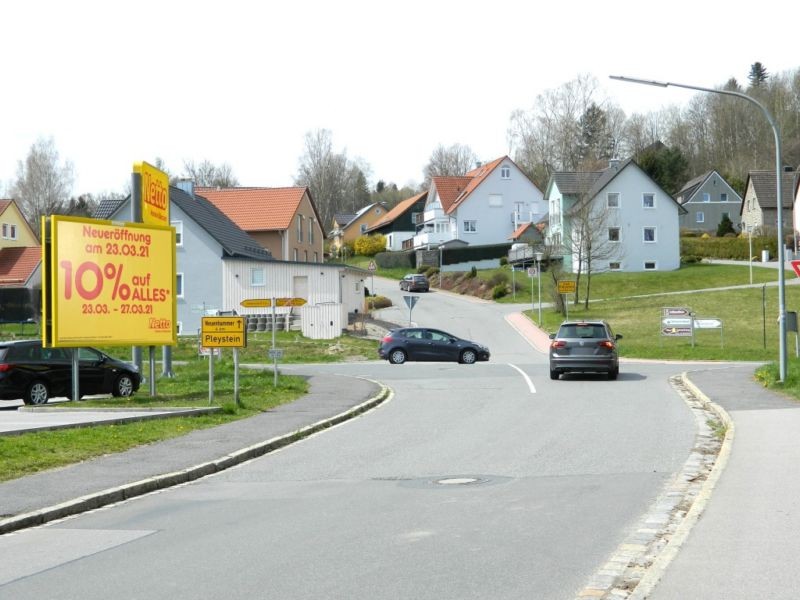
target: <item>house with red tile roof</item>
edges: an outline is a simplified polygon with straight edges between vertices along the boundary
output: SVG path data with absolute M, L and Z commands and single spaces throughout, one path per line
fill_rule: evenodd
M 546 205 L 543 200 L 543 193 L 508 156 L 503 156 L 490 162 L 480 165 L 463 176 L 433 177 L 428 191 L 423 217 L 411 242 L 405 242 L 404 247 L 422 248 L 435 247 L 450 240 L 459 240 L 473 246 L 507 243 L 514 232 L 524 223 L 537 222 L 546 214 Z
M 416 231 L 417 222 L 421 220 L 424 210 L 428 192 L 425 191 L 421 193 L 401 201 L 370 227 L 365 231 L 367 235 L 374 233 L 383 234 L 386 240 L 386 250 L 391 251 L 401 250 L 404 242 L 413 238 Z
M 318 263 L 323 261 L 323 244 L 325 236 L 320 218 L 307 187 L 288 187 L 282 188 L 248 187 L 224 188 L 196 187 L 193 192 L 207 199 L 238 226 L 272 254 L 275 259 L 302 262 Z
M 7 199 L 0 201 L 0 322 L 17 322 L 36 317 L 38 313 L 41 282 L 41 248 L 36 235 L 25 219 L 15 201 Z

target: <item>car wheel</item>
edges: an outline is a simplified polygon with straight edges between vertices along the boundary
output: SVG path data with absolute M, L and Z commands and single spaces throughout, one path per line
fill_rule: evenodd
M 554 380 L 558 380 L 560 376 L 560 374 L 558 370 L 550 369 L 550 379 Z
M 392 364 L 403 364 L 406 360 L 406 354 L 403 350 L 399 349 L 395 349 L 390 352 L 389 357 L 389 362 Z
M 42 381 L 34 381 L 29 387 L 23 399 L 24 403 L 30 405 L 42 405 L 47 403 L 49 399 L 49 390 L 47 384 Z
M 477 356 L 474 350 L 466 349 L 461 354 L 460 358 L 460 362 L 464 364 L 473 364 L 476 362 Z
M 122 374 L 117 377 L 113 385 L 112 392 L 113 397 L 130 397 L 133 393 L 133 387 L 134 387 L 132 378 L 127 374 Z
M 612 370 L 608 372 L 607 376 L 609 380 L 616 380 L 618 376 L 619 372 L 619 369 L 620 368 L 616 367 L 612 369 Z

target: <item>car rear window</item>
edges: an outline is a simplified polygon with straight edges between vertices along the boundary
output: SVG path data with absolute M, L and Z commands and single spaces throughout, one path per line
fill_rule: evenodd
M 570 325 L 561 326 L 558 337 L 565 338 L 603 338 L 607 337 L 606 328 L 600 324 L 570 324 Z
M 6 356 L 8 352 L 8 348 L 6 347 L 0 347 L 0 361 L 5 360 Z

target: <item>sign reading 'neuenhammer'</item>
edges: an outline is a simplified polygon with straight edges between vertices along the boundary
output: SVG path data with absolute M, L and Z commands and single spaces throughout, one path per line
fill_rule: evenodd
M 201 346 L 206 348 L 227 347 L 246 347 L 246 338 L 245 317 L 202 317 L 201 322 Z

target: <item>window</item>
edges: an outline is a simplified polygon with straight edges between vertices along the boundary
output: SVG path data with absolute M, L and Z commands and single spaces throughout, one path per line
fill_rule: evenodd
M 176 334 L 178 335 L 182 334 L 182 323 L 183 322 L 179 321 L 177 322 L 176 323 Z
M 315 221 L 312 217 L 310 220 L 309 218 L 308 231 L 308 240 L 310 244 L 314 244 L 314 225 Z
M 176 246 L 183 246 L 182 241 L 183 225 L 181 221 L 172 221 L 171 224 L 175 229 L 175 236 Z
M 250 285 L 255 287 L 260 286 L 266 286 L 265 269 L 261 268 L 250 268 Z
M 8 224 L 4 224 L 6 223 L 2 224 L 2 235 L 3 239 L 8 239 Z
M 723 202 L 727 202 L 728 200 L 728 194 L 726 193 L 721 193 L 720 196 L 720 200 Z
M 646 261 L 644 264 L 644 269 L 647 270 L 654 270 L 658 267 L 656 267 L 656 262 L 654 261 Z
M 296 262 L 298 262 L 299 258 L 298 257 L 298 250 L 299 249 L 295 248 L 293 250 L 293 260 Z
M 502 195 L 498 194 L 490 194 L 488 198 L 490 208 L 491 207 L 503 207 L 503 200 Z
M 296 223 L 297 227 L 297 238 L 298 242 L 302 242 L 303 240 L 303 219 L 302 215 L 297 215 Z
M 176 297 L 181 298 L 184 296 L 184 280 L 183 273 L 176 273 Z
M 700 211 L 699 210 L 696 214 L 696 223 L 704 223 L 704 212 Z
M 3 239 L 17 240 L 17 229 L 16 225 L 4 223 L 2 226 L 2 235 Z
M 501 178 L 504 179 L 510 179 L 510 167 L 506 166 L 502 166 L 504 167 L 501 167 Z
M 729 212 L 722 212 L 722 215 L 721 220 L 727 219 L 726 218 L 730 220 L 730 216 Z
M 609 270 L 620 270 L 621 268 L 621 264 L 618 262 L 610 262 L 609 265 Z
M 314 255 L 314 262 L 317 263 L 319 262 L 318 257 L 318 252 L 315 251 L 313 257 Z
M 367 224 L 366 223 L 362 223 L 360 226 L 360 233 L 363 234 L 365 233 L 367 228 Z
M 477 220 L 464 220 L 464 233 L 477 233 Z
M 608 230 L 608 241 L 613 242 L 620 242 L 620 227 L 609 227 Z
M 308 251 L 306 250 L 304 250 L 304 262 L 308 262 Z
M 645 227 L 643 230 L 643 241 L 647 243 L 652 243 L 656 242 L 656 227 Z
M 651 209 L 655 208 L 655 195 L 652 193 L 644 193 L 643 196 L 643 208 L 647 209 Z
M 619 193 L 607 193 L 607 208 L 619 208 L 620 195 Z
M 710 202 L 710 193 L 708 193 L 704 192 L 702 196 L 702 202 Z

